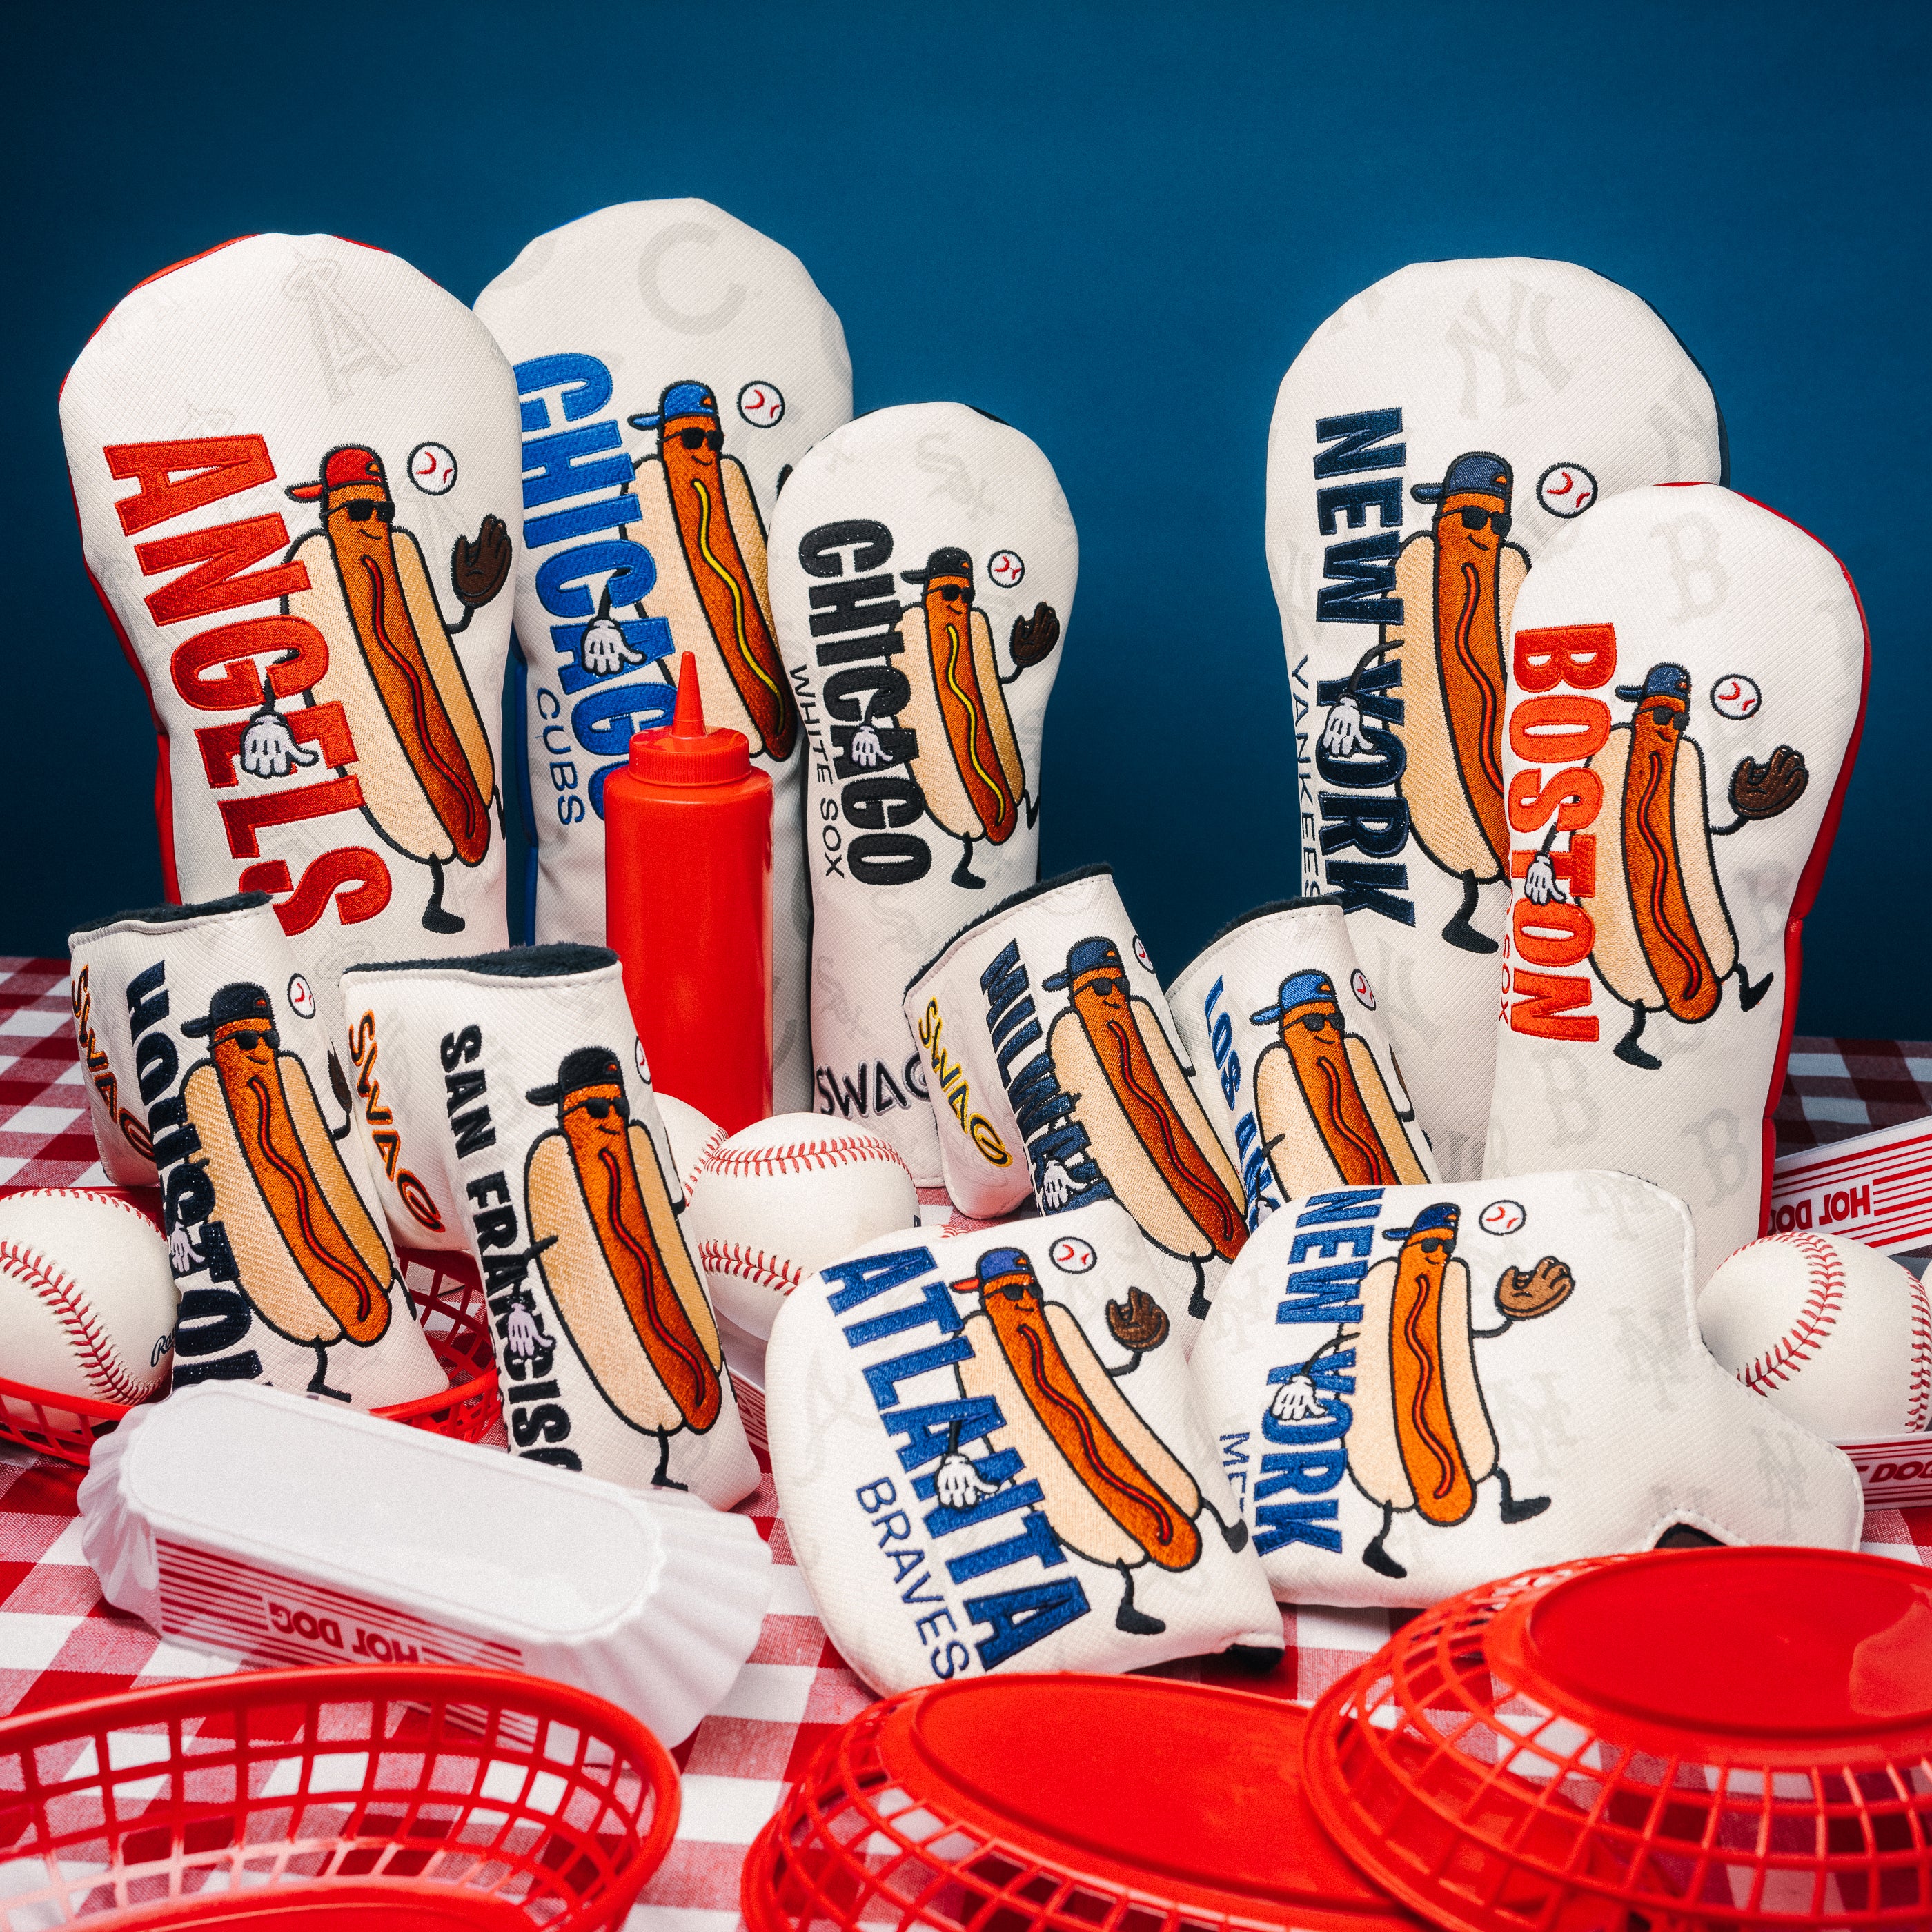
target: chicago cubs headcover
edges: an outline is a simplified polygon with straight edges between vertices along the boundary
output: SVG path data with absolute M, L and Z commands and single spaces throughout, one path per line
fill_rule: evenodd
M 1515 598 L 1546 558 L 1560 554 L 1612 493 L 1648 484 L 1723 477 L 1723 427 L 1706 380 L 1662 320 L 1638 297 L 1584 268 L 1558 261 L 1508 259 L 1412 264 L 1354 298 L 1318 330 L 1282 380 L 1270 434 L 1267 553 L 1282 618 L 1299 759 L 1301 892 L 1339 894 L 1446 1176 L 1480 1172 L 1492 1042 L 1496 956 L 1508 912 L 1500 724 L 1505 681 L 1502 647 Z M 1694 553 L 1656 557 L 1659 570 L 1695 567 Z
M 771 533 L 772 602 L 788 675 L 799 695 L 806 767 L 808 860 L 813 905 L 812 1028 L 818 1110 L 862 1120 L 897 1146 L 921 1186 L 941 1179 L 932 1120 L 922 1100 L 923 1077 L 898 1014 L 905 983 L 964 922 L 1036 878 L 1043 716 L 1078 578 L 1078 536 L 1051 464 L 1027 436 L 973 408 L 936 402 L 876 411 L 821 440 L 801 461 L 780 500 Z
M 796 694 L 781 664 L 768 590 L 766 535 L 779 489 L 808 448 L 851 416 L 851 369 L 839 321 L 795 256 L 776 242 L 703 200 L 668 200 L 610 206 L 535 238 L 478 297 L 476 308 L 515 366 L 524 430 L 522 540 L 515 602 L 523 663 L 518 685 L 536 839 L 526 890 L 536 939 L 601 943 L 606 938 L 602 785 L 637 731 L 668 724 L 682 659 L 694 658 L 707 722 L 744 732 L 753 758 L 774 782 L 773 1106 L 785 1112 L 812 1106 L 807 963 L 810 920 L 798 794 L 802 758 Z
M 1514 612 L 1504 750 L 1513 898 L 1487 1156 L 1489 1171 L 1516 1172 L 1589 1162 L 1646 1176 L 1690 1202 L 1704 1274 L 1759 1233 L 1771 1184 L 1772 1128 L 1796 1000 L 1802 922 L 1820 884 L 1855 753 L 1868 674 L 1868 645 L 1858 599 L 1840 563 L 1813 538 L 1775 513 L 1720 488 L 1636 490 L 1604 502 L 1524 589 Z
M 514 377 L 486 329 L 464 305 L 396 256 L 326 236 L 261 235 L 229 244 L 163 272 L 123 299 L 81 353 L 63 386 L 60 411 L 88 569 L 148 695 L 160 738 L 156 803 L 169 897 L 200 902 L 239 890 L 266 891 L 325 1005 L 349 958 L 501 945 L 505 939 L 498 736 L 519 483 Z
M 1500 1575 L 1581 1557 L 1690 1540 L 1856 1546 L 1864 1514 L 1858 1478 L 1849 1459 L 1740 1387 L 1702 1346 L 1694 1310 L 1694 1238 L 1688 1211 L 1672 1196 L 1628 1174 L 1585 1171 L 1394 1187 L 1340 1188 L 1315 1193 L 1268 1217 L 1229 1273 L 1190 1360 L 1209 1430 L 1223 1446 L 1250 1455 L 1241 1506 L 1277 1598 L 1300 1602 L 1420 1606 Z
M 882 1694 L 997 1670 L 1126 1671 L 1175 1658 L 1238 1649 L 1278 1656 L 1282 1629 L 1172 1335 L 1178 1309 L 1152 1284 L 1141 1238 L 1126 1216 L 1106 1207 L 954 1237 L 886 1236 L 806 1280 L 781 1310 L 767 1352 L 767 1424 L 774 1478 L 791 1545 L 830 1636 L 866 1682 Z

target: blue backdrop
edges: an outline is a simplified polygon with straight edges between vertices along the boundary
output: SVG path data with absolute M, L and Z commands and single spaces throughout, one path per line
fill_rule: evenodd
M 6 374 L 10 391 L 8 689 L 0 712 L 0 950 L 60 953 L 72 924 L 160 897 L 147 710 L 82 574 L 56 413 L 59 380 L 100 318 L 137 279 L 224 238 L 257 230 L 330 230 L 398 252 L 466 301 L 535 234 L 614 200 L 691 194 L 713 200 L 796 251 L 845 322 L 860 409 L 938 397 L 970 400 L 1025 429 L 1054 462 L 1082 532 L 1082 580 L 1046 732 L 1044 867 L 1110 860 L 1162 974 L 1174 972 L 1225 919 L 1293 886 L 1292 758 L 1284 661 L 1262 551 L 1264 450 L 1276 383 L 1310 331 L 1350 295 L 1411 260 L 1518 253 L 1580 261 L 1646 296 L 1703 364 L 1729 422 L 1733 484 L 1791 515 L 1844 558 L 1862 592 L 1874 642 L 1873 704 L 1834 856 L 1808 932 L 1800 1028 L 1863 1034 L 1932 1034 L 1922 962 L 1932 937 L 1919 744 L 1931 689 L 1925 610 L 1912 586 L 1927 541 L 1892 522 L 1926 428 L 1928 9 L 1922 5 L 1253 6 L 501 5 L 410 4 L 367 8 L 37 8 L 8 29 Z M 1852 458 L 1882 473 L 1852 488 Z

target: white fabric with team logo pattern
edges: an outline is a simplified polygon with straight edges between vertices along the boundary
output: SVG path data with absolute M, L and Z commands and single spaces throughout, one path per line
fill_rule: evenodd
M 766 1354 L 766 1414 L 773 1475 L 790 1546 L 831 1640 L 859 1675 L 882 1694 L 990 1670 L 1115 1672 L 1240 1648 L 1270 1659 L 1281 1649 L 1280 1624 L 1173 1333 L 1180 1308 L 1160 1289 L 1132 1222 L 1102 1204 L 1046 1220 L 923 1240 L 916 1232 L 884 1237 L 806 1279 L 780 1310 Z
M 524 890 L 535 939 L 602 943 L 606 935 L 602 785 L 636 732 L 669 724 L 683 654 L 694 655 L 707 724 L 745 732 L 755 763 L 773 779 L 773 1109 L 784 1113 L 812 1106 L 808 1019 L 809 894 L 804 872 L 798 708 L 771 632 L 765 537 L 779 488 L 810 446 L 851 416 L 851 369 L 840 322 L 797 259 L 777 243 L 705 201 L 671 199 L 610 206 L 536 238 L 479 295 L 476 308 L 514 365 L 522 397 L 526 476 L 516 601 L 523 724 L 536 843 Z
M 799 694 L 806 741 L 807 864 L 813 902 L 812 1022 L 816 1109 L 863 1121 L 896 1146 L 922 1186 L 942 1179 L 932 1118 L 922 1100 L 921 1063 L 900 1018 L 906 982 L 965 920 L 1037 878 L 1041 733 L 1078 578 L 1078 538 L 1051 464 L 1025 435 L 963 404 L 933 402 L 873 412 L 823 439 L 800 463 L 778 504 L 772 532 L 772 601 L 788 676 Z
M 1488 1145 L 1489 1168 L 1514 1172 L 1588 1162 L 1644 1175 L 1686 1199 L 1696 1222 L 1702 1280 L 1760 1231 L 1769 1201 L 1776 1106 L 1798 992 L 1802 926 L 1822 877 L 1862 719 L 1869 649 L 1858 597 L 1838 560 L 1794 524 L 1744 497 L 1709 486 L 1640 490 L 1607 501 L 1525 586 L 1515 610 L 1503 759 L 1510 804 L 1511 919 Z
M 1586 1556 L 1692 1542 L 1857 1546 L 1864 1505 L 1850 1459 L 1738 1384 L 1703 1347 L 1694 1313 L 1694 1233 L 1683 1203 L 1649 1183 L 1623 1174 L 1586 1171 L 1316 1194 L 1268 1217 L 1229 1273 L 1190 1361 L 1208 1429 L 1221 1444 L 1275 1595 L 1283 1601 L 1422 1606 L 1493 1578 Z
M 514 379 L 489 333 L 464 306 L 397 256 L 333 237 L 266 235 L 232 242 L 163 272 L 123 298 L 78 357 L 61 393 L 62 422 L 88 570 L 146 689 L 161 734 L 158 806 L 166 892 L 178 901 L 266 890 L 320 999 L 332 1000 L 340 969 L 352 959 L 500 946 L 506 942 L 499 705 L 512 612 L 508 583 L 520 497 Z
M 1316 332 L 1282 380 L 1271 426 L 1268 467 L 1267 553 L 1282 623 L 1298 758 L 1299 890 L 1343 896 L 1359 953 L 1446 1176 L 1480 1173 L 1493 1050 L 1498 951 L 1509 912 L 1498 734 L 1505 680 L 1500 644 L 1517 588 L 1575 541 L 1612 494 L 1664 481 L 1722 479 L 1724 428 L 1706 378 L 1661 318 L 1637 296 L 1585 268 L 1555 260 L 1502 259 L 1412 264 L 1353 298 Z

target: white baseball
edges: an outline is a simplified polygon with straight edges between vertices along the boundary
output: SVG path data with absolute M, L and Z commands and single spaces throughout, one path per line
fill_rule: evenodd
M 698 1168 L 706 1157 L 724 1144 L 727 1137 L 722 1130 L 695 1107 L 666 1094 L 657 1093 L 655 1097 L 668 1133 L 682 1192 L 688 1202 Z
M 176 1318 L 177 1294 L 164 1240 L 149 1220 L 130 1203 L 94 1190 L 35 1188 L 0 1199 L 0 1378 L 58 1394 L 133 1405 L 149 1396 L 168 1373 Z
M 773 1116 L 732 1136 L 700 1162 L 689 1192 L 688 1230 L 718 1314 L 755 1337 L 768 1336 L 783 1299 L 811 1273 L 879 1235 L 914 1227 L 918 1216 L 917 1192 L 910 1172 L 894 1148 L 870 1131 L 821 1115 L 800 1114 Z
M 1898 1264 L 1862 1244 L 1813 1232 L 1793 1232 L 1766 1237 L 1738 1250 L 1718 1269 L 1701 1292 L 1696 1310 L 1707 1347 L 1726 1369 L 1801 1424 L 1830 1439 L 1846 1439 L 1924 1430 L 1932 1411 L 1932 1302 L 1924 1285 Z

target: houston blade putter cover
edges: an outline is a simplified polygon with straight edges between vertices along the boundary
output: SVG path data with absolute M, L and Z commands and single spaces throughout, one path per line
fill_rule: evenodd
M 1645 1175 L 1684 1196 L 1696 1221 L 1700 1282 L 1760 1232 L 1771 1187 L 1775 1108 L 1795 1014 L 1802 922 L 1821 881 L 1862 726 L 1870 651 L 1857 594 L 1838 559 L 1792 522 L 1727 490 L 1705 487 L 1639 490 L 1606 502 L 1517 600 L 1504 748 L 1514 893 L 1487 1153 L 1491 1172 L 1519 1172 L 1588 1162 Z
M 1445 1176 L 1480 1172 L 1492 1054 L 1498 948 L 1509 913 L 1499 733 L 1505 683 L 1502 644 L 1514 598 L 1538 566 L 1564 550 L 1611 494 L 1655 482 L 1723 478 L 1722 424 L 1706 379 L 1660 317 L 1636 296 L 1586 269 L 1562 262 L 1508 259 L 1412 264 L 1356 296 L 1319 328 L 1283 378 L 1270 433 L 1267 554 L 1282 617 L 1298 746 L 1301 892 L 1340 895 Z
M 818 1110 L 861 1119 L 897 1146 L 921 1186 L 942 1179 L 920 1060 L 900 1013 L 906 984 L 954 932 L 987 906 L 1036 880 L 1042 727 L 1078 575 L 1078 540 L 1070 513 L 1047 458 L 1020 432 L 960 404 L 932 403 L 876 411 L 826 436 L 800 463 L 780 501 L 772 531 L 771 596 L 787 673 L 798 693 L 806 742 L 807 859 L 813 906 L 812 1025 Z
M 779 488 L 808 447 L 851 416 L 851 368 L 839 320 L 790 251 L 709 202 L 670 199 L 613 206 L 535 238 L 478 297 L 476 308 L 517 369 L 524 432 L 523 544 L 516 584 L 520 704 L 536 842 L 525 890 L 536 940 L 602 943 L 606 936 L 602 788 L 636 731 L 668 725 L 684 654 L 694 656 L 708 723 L 740 730 L 774 784 L 773 1108 L 781 1112 L 809 1108 L 813 1079 L 808 1029 L 810 904 L 802 847 L 801 744 L 796 695 L 779 662 L 767 585 L 766 536 Z
M 506 938 L 498 740 L 519 483 L 514 377 L 488 331 L 464 306 L 398 257 L 328 236 L 260 235 L 229 244 L 164 271 L 124 297 L 82 352 L 63 386 L 60 412 L 88 570 L 148 693 L 160 734 L 156 800 L 168 896 L 190 901 L 265 890 L 326 1006 L 349 959 L 501 946 Z

